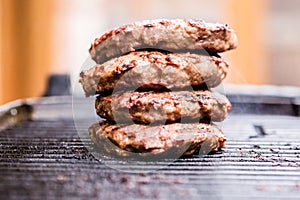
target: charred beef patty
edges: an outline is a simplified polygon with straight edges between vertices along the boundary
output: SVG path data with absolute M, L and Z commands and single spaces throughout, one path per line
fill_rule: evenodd
M 96 38 L 90 49 L 90 53 L 93 59 L 99 64 L 101 64 L 106 61 L 132 51 L 148 48 L 160 49 L 174 52 L 181 52 L 182 50 L 193 51 L 206 49 L 212 52 L 221 52 L 236 48 L 237 46 L 237 37 L 234 30 L 227 25 L 211 23 L 207 23 L 202 20 L 196 19 L 175 19 L 171 20 L 162 19 L 158 20 L 149 20 L 128 24 L 112 30 L 108 31 L 98 38 Z
M 179 88 L 184 88 L 193 85 L 197 86 L 204 85 L 210 88 L 219 85 L 226 76 L 229 64 L 223 59 L 213 56 L 208 56 L 186 53 L 179 54 L 175 53 L 164 54 L 159 52 L 138 51 L 116 58 L 110 60 L 101 65 L 97 65 L 90 69 L 81 73 L 79 79 L 87 96 L 109 91 L 118 88 L 144 88 L 149 88 L 164 87 L 168 89 Z
M 200 123 L 192 124 L 185 124 L 177 123 L 159 126 L 151 126 L 134 124 L 132 125 L 122 125 L 112 124 L 106 121 L 103 121 L 93 125 L 89 129 L 90 136 L 93 142 L 98 146 L 108 151 L 113 151 L 112 146 L 108 144 L 107 138 L 118 147 L 123 150 L 133 152 L 158 154 L 171 149 L 178 150 L 178 148 L 185 151 L 184 155 L 191 155 L 195 153 L 205 144 L 206 148 L 213 152 L 216 151 L 224 146 L 226 139 L 221 130 L 216 126 L 212 124 L 204 124 Z
M 214 121 L 223 121 L 227 115 L 227 112 L 231 107 L 229 100 L 224 96 L 218 93 L 206 90 L 204 91 L 187 91 L 165 92 L 135 92 L 115 93 L 112 95 L 105 97 L 97 97 L 95 104 L 97 114 L 101 117 L 112 121 L 123 122 L 133 121 L 138 123 L 147 124 L 158 121 L 164 121 L 173 122 L 185 118 L 192 121 L 198 121 L 202 119 L 206 119 Z

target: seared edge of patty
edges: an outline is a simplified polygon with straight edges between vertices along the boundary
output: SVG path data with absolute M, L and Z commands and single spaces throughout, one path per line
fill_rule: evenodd
M 210 87 L 214 87 L 220 84 L 226 76 L 229 64 L 221 58 L 213 56 L 208 56 L 186 53 L 179 54 L 175 53 L 164 54 L 159 52 L 139 51 L 141 52 L 130 52 L 132 53 L 108 61 L 101 65 L 97 65 L 90 69 L 80 73 L 79 81 L 82 85 L 86 95 L 87 96 L 93 95 L 112 90 L 117 86 L 120 88 L 128 88 L 132 87 L 139 88 L 150 88 L 154 86 L 161 85 L 168 89 L 188 87 L 192 85 L 196 86 L 203 85 Z
M 219 129 L 216 125 L 199 123 L 195 124 L 183 124 L 177 123 L 159 126 L 150 126 L 134 124 L 132 125 L 122 125 L 112 124 L 107 121 L 102 121 L 89 127 L 89 133 L 92 141 L 98 146 L 112 148 L 106 145 L 108 139 L 115 145 L 121 149 L 130 152 L 159 154 L 171 149 L 184 148 L 184 155 L 192 155 L 200 150 L 201 146 L 205 141 L 205 146 L 208 147 L 207 151 L 213 152 L 217 151 L 221 148 L 224 147 L 226 139 L 221 129 Z M 114 151 L 111 149 L 105 149 L 108 151 Z
M 232 49 L 237 48 L 237 37 L 234 30 L 227 25 L 215 23 L 207 23 L 199 19 L 174 19 L 170 20 L 164 19 L 159 19 L 157 20 L 147 20 L 124 25 L 112 30 L 108 31 L 98 38 L 95 39 L 89 50 L 92 57 L 96 62 L 100 64 L 110 59 L 132 51 L 144 48 L 153 48 L 171 51 L 178 51 L 187 50 L 191 51 L 205 49 L 214 52 L 221 52 Z
M 228 110 L 232 107 L 229 101 L 224 95 L 206 90 L 207 91 L 187 91 L 165 92 L 135 92 L 115 93 L 112 95 L 104 97 L 97 97 L 95 104 L 97 114 L 101 117 L 112 121 L 123 122 L 127 122 L 132 120 L 138 123 L 147 124 L 158 121 L 164 121 L 173 122 L 185 118 L 191 119 L 191 121 L 205 119 L 219 122 L 225 120 Z

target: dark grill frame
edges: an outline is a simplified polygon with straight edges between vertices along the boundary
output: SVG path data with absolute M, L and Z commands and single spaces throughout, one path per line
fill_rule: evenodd
M 164 161 L 147 164 L 148 170 L 152 166 L 163 166 L 160 170 L 150 171 L 149 173 L 141 172 L 145 163 L 140 162 L 132 165 L 131 173 L 119 171 L 107 166 L 95 158 L 82 143 L 91 144 L 88 138 L 81 140 L 77 134 L 72 118 L 71 97 L 50 97 L 26 102 L 34 106 L 33 120 L 21 122 L 0 132 L 0 199 L 36 199 L 45 198 L 54 199 L 58 198 L 67 199 L 75 198 L 84 199 L 88 198 L 93 199 L 196 199 L 230 199 L 234 198 L 257 199 L 267 198 L 278 199 L 288 198 L 297 199 L 300 195 L 300 122 L 299 118 L 295 116 L 295 112 L 291 113 L 296 104 L 290 104 L 291 100 L 281 101 L 280 97 L 276 99 L 281 102 L 277 109 L 282 105 L 290 111 L 277 115 L 268 115 L 270 110 L 269 105 L 276 105 L 276 101 L 263 103 L 263 101 L 248 103 L 245 96 L 234 97 L 229 95 L 234 105 L 234 109 L 222 126 L 229 139 L 223 152 L 202 157 L 181 158 L 173 162 Z M 262 107 L 261 112 L 265 115 L 247 114 L 238 112 L 238 105 L 243 109 L 246 104 L 250 107 L 258 104 Z M 258 124 L 264 128 L 265 136 L 260 136 L 252 126 Z M 123 166 L 123 162 L 116 160 L 111 160 L 111 165 Z

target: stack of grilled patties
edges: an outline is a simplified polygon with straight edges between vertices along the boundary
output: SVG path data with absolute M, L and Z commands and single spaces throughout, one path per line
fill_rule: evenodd
M 184 155 L 197 154 L 205 142 L 210 147 L 209 151 L 217 151 L 224 146 L 226 139 L 222 131 L 213 122 L 220 122 L 224 120 L 231 105 L 226 97 L 209 89 L 219 85 L 226 76 L 228 65 L 217 53 L 236 48 L 237 40 L 234 30 L 226 25 L 207 23 L 201 20 L 181 19 L 173 20 L 155 20 L 138 22 L 122 26 L 106 33 L 95 40 L 90 49 L 90 54 L 98 65 L 80 74 L 80 82 L 83 86 L 86 96 L 96 95 L 95 107 L 97 114 L 105 120 L 93 125 L 89 129 L 90 136 L 93 142 L 100 147 L 105 147 L 104 141 L 109 140 L 119 149 L 131 152 L 158 154 L 178 147 Z

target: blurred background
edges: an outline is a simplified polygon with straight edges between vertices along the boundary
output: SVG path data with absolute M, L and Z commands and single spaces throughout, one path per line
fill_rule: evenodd
M 88 50 L 95 37 L 100 36 L 103 32 L 122 24 L 145 19 L 168 18 L 201 18 L 210 22 L 227 23 L 236 30 L 239 40 L 239 49 L 220 54 L 231 62 L 229 75 L 225 82 L 236 84 L 264 84 L 300 86 L 300 66 L 300 36 L 300 0 L 294 0 L 283 1 L 279 0 L 162 0 L 89 0 L 85 1 L 79 0 L 0 0 L 0 11 L 1 16 L 0 27 L 0 104 L 20 98 L 37 97 L 45 93 L 47 85 L 47 80 L 50 74 L 70 74 L 71 80 L 75 81 L 82 65 L 89 55 Z

